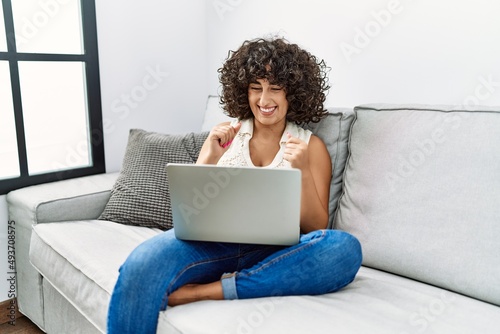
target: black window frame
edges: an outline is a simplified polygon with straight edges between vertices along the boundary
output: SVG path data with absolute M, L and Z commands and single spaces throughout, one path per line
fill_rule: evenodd
M 23 53 L 17 52 L 15 37 L 14 24 L 11 0 L 0 0 L 3 7 L 7 45 L 7 52 L 0 51 L 0 61 L 8 61 L 10 70 L 14 115 L 16 130 L 20 176 L 6 179 L 0 179 L 0 196 L 13 190 L 33 185 L 95 174 L 105 173 L 104 136 L 102 121 L 102 113 L 100 83 L 98 53 L 96 14 L 95 5 L 95 0 L 80 0 L 81 10 L 83 49 L 83 54 L 79 55 L 71 54 Z M 90 152 L 91 166 L 63 170 L 34 175 L 29 175 L 26 142 L 25 137 L 18 63 L 21 61 L 54 61 L 58 62 L 75 61 L 84 63 L 85 67 L 87 108 L 89 125 Z

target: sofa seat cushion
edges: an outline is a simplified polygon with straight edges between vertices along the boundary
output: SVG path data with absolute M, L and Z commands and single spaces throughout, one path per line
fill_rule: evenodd
M 342 333 L 412 333 L 416 332 L 457 333 L 494 333 L 500 326 L 500 308 L 492 305 L 421 283 L 369 268 L 361 268 L 356 280 L 346 288 L 336 293 L 319 296 L 298 296 L 226 301 L 214 301 L 200 302 L 171 308 L 160 314 L 158 333 L 325 333 L 335 329 Z M 31 261 L 44 278 L 97 328 L 104 333 L 106 326 L 106 317 L 110 296 L 117 278 L 119 268 L 129 253 L 140 243 L 162 231 L 97 220 L 41 224 L 34 227 L 30 255 Z
M 108 221 L 94 220 L 39 224 L 33 227 L 30 251 L 30 260 L 33 265 L 58 291 L 96 327 L 104 333 L 106 326 L 106 317 L 110 296 L 118 276 L 118 269 L 133 249 L 143 241 L 161 232 L 160 230 L 136 226 L 128 226 Z
M 365 267 L 362 267 L 353 283 L 335 293 L 318 296 L 295 296 L 225 301 L 205 301 L 174 307 L 160 315 L 158 333 L 220 334 L 239 333 L 264 333 L 268 334 L 287 333 L 366 333 L 374 334 L 445 333 L 463 334 L 478 333 L 497 333 L 500 325 L 500 308 L 496 306 L 452 292 L 388 273 Z

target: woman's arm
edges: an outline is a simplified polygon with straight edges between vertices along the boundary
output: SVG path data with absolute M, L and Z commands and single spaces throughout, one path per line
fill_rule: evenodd
M 297 138 L 290 137 L 285 152 L 285 159 L 291 162 L 292 167 L 301 169 L 302 175 L 301 212 L 300 224 L 302 232 L 306 233 L 316 230 L 326 228 L 328 223 L 328 213 L 329 193 L 331 178 L 331 159 L 325 145 L 320 138 L 312 135 L 308 144 Z

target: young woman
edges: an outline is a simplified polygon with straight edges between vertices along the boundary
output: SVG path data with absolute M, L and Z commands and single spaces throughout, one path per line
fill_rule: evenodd
M 361 247 L 356 239 L 345 232 L 327 229 L 329 192 L 331 177 L 331 160 L 324 144 L 320 139 L 296 124 L 319 121 L 327 113 L 323 105 L 328 84 L 325 64 L 303 49 L 282 39 L 259 39 L 245 42 L 237 51 L 232 52 L 219 72 L 222 86 L 221 102 L 226 113 L 239 121 L 219 124 L 212 129 L 200 152 L 197 163 L 270 168 L 297 168 L 301 170 L 302 180 L 300 225 L 302 234 L 299 243 L 291 247 L 227 243 L 183 241 L 176 239 L 171 229 L 144 242 L 133 251 L 120 269 L 120 275 L 113 292 L 108 315 L 108 333 L 155 333 L 159 312 L 167 307 L 202 300 L 241 299 L 271 296 L 324 294 L 338 290 L 352 282 L 361 264 Z

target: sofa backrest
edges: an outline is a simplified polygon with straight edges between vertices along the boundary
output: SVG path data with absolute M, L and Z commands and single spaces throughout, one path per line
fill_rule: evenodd
M 342 192 L 335 218 L 334 227 L 354 234 L 362 244 L 364 265 L 411 278 L 496 304 L 500 304 L 500 108 L 474 108 L 474 110 L 448 107 L 415 105 L 366 105 L 355 108 L 355 118 L 350 132 L 349 153 L 345 169 Z

